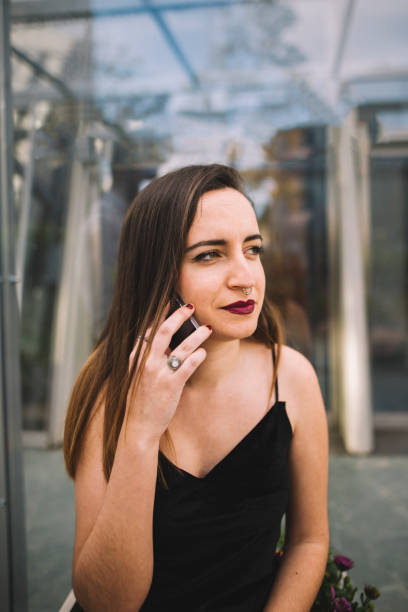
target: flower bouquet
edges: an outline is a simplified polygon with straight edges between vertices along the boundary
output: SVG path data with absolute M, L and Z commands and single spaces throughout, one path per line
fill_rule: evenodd
M 353 601 L 359 588 L 352 586 L 350 579 L 347 573 L 354 566 L 354 562 L 350 559 L 342 555 L 334 554 L 330 547 L 326 569 L 323 580 L 316 598 L 310 612 L 366 612 L 375 610 L 372 601 L 378 598 L 380 594 L 376 587 L 371 585 L 365 585 L 364 590 L 357 597 L 357 601 Z M 283 556 L 284 531 L 280 537 L 275 554 L 280 560 Z

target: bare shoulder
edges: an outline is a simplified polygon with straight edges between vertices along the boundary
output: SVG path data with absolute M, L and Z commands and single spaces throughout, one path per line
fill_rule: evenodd
M 325 411 L 322 396 L 318 379 L 315 369 L 310 361 L 302 354 L 298 351 L 286 345 L 282 345 L 280 359 L 278 367 L 279 397 L 280 401 L 285 401 L 288 417 L 290 421 L 294 432 L 299 425 L 308 421 L 313 420 L 313 416 L 320 418 Z
M 278 372 L 280 386 L 279 390 L 280 398 L 286 402 L 287 414 L 293 425 L 293 435 L 289 449 L 290 491 L 288 507 L 286 515 L 286 544 L 317 543 L 327 555 L 329 540 L 329 531 L 327 505 L 329 443 L 326 413 L 316 371 L 310 361 L 302 354 L 287 346 L 283 346 Z
M 305 380 L 311 377 L 315 377 L 317 378 L 315 370 L 312 364 L 303 354 L 287 345 L 281 345 L 281 354 L 279 366 L 279 375 L 285 379 L 286 377 L 290 377 L 296 374 L 301 377 L 301 384 L 305 382 Z

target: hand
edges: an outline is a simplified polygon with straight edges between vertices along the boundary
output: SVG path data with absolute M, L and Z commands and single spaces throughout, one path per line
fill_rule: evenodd
M 138 430 L 142 429 L 149 438 L 158 440 L 166 429 L 177 408 L 185 383 L 204 360 L 206 356 L 206 350 L 200 346 L 213 332 L 205 325 L 201 326 L 186 338 L 171 354 L 179 358 L 182 364 L 176 371 L 172 371 L 167 362 L 170 352 L 168 348 L 172 337 L 181 325 L 193 314 L 194 310 L 189 308 L 185 305 L 179 308 L 166 319 L 169 303 L 165 309 L 154 338 L 151 334 L 151 327 L 147 331 L 146 335 L 151 343 L 151 349 L 143 369 L 137 390 L 132 380 L 128 394 L 126 411 L 131 422 L 136 424 Z M 138 344 L 136 344 L 129 357 L 129 371 L 130 371 Z M 139 359 L 140 364 L 145 349 L 142 348 Z M 146 345 L 146 340 L 138 339 L 138 343 L 142 342 Z

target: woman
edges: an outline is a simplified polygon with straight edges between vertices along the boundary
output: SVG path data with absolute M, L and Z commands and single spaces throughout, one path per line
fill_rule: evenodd
M 121 233 L 116 284 L 111 309 L 102 335 L 75 383 L 67 413 L 64 443 L 66 468 L 75 481 L 76 529 L 73 562 L 73 588 L 79 603 L 85 611 L 170 611 L 303 612 L 309 611 L 321 584 L 326 564 L 329 539 L 327 512 L 328 441 L 326 416 L 317 378 L 312 366 L 301 354 L 282 344 L 281 331 L 275 311 L 265 298 L 265 277 L 260 257 L 262 242 L 253 206 L 245 195 L 238 172 L 224 165 L 186 167 L 151 182 L 135 199 L 126 216 Z M 174 349 L 168 348 L 173 335 L 193 315 L 200 326 Z M 285 554 L 279 570 L 274 552 L 284 512 L 286 516 Z M 169 305 L 176 291 L 186 304 L 169 315 Z

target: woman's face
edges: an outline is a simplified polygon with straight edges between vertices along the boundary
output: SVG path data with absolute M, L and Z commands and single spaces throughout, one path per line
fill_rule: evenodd
M 186 248 L 179 275 L 178 291 L 185 302 L 193 303 L 195 307 L 194 315 L 200 324 L 210 324 L 213 329 L 212 339 L 221 339 L 246 338 L 254 333 L 263 302 L 265 290 L 265 277 L 259 254 L 261 243 L 259 229 L 254 210 L 245 196 L 233 188 L 224 188 L 205 193 L 199 202 L 194 220 L 188 234 Z M 255 302 L 253 311 L 241 314 L 227 310 L 224 307 L 236 302 L 247 302 L 249 299 Z M 245 295 L 241 289 L 252 287 L 250 295 Z

